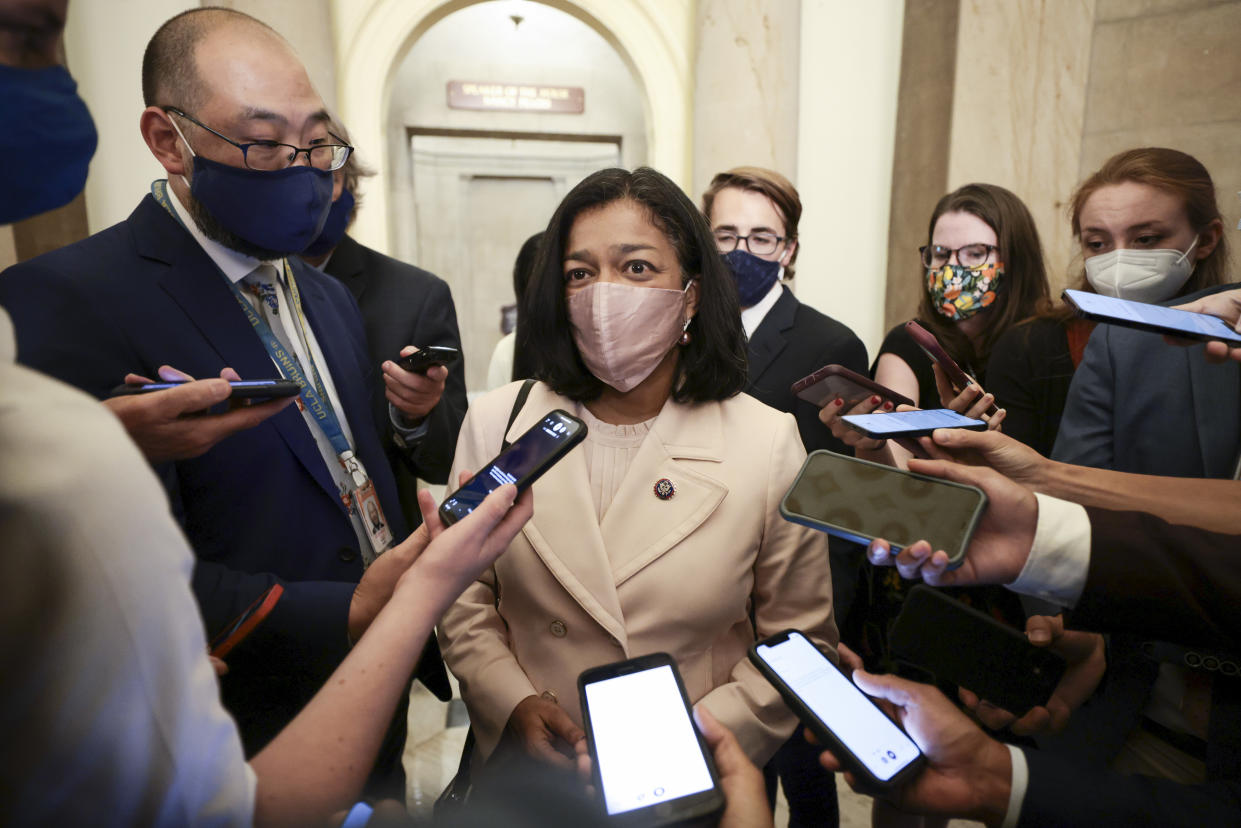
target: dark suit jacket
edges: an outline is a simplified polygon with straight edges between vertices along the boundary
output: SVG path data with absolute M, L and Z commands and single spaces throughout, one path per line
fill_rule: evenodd
M 755 330 L 748 343 L 749 394 L 772 408 L 793 414 L 807 452 L 825 449 L 852 456 L 853 450 L 834 437 L 818 418 L 819 408 L 793 395 L 789 388 L 795 381 L 826 365 L 836 363 L 867 377 L 867 357 L 864 344 L 847 326 L 800 302 L 786 288 Z M 838 624 L 845 625 L 857 589 L 858 569 L 864 558 L 863 546 L 831 535 L 829 542 L 832 572 L 834 609 Z
M 1018 828 L 1059 828 L 1064 825 L 1094 828 L 1101 826 L 1148 826 L 1152 828 L 1241 825 L 1241 781 L 1215 782 L 1199 785 L 1182 785 L 1169 780 L 1139 775 L 1123 775 L 1100 766 L 1082 763 L 1074 758 L 1025 750 L 1030 776 Z
M 252 752 L 291 719 L 348 651 L 347 618 L 353 591 L 362 573 L 359 545 L 332 478 L 297 407 L 289 407 L 259 426 L 226 439 L 199 458 L 165 464 L 157 469 L 197 557 L 193 585 L 209 636 L 220 630 L 273 582 L 282 582 L 286 591 L 269 617 L 230 658 L 230 674 L 223 679 L 223 697 L 240 724 L 247 749 Z M 217 267 L 185 229 L 148 195 L 127 220 L 86 239 L 0 273 L 0 303 L 8 309 L 16 328 L 19 361 L 102 398 L 130 371 L 152 377 L 164 362 L 200 377 L 211 377 L 229 365 L 245 378 L 270 378 L 278 372 Z M 369 472 L 396 539 L 407 534 L 393 479 L 370 416 L 377 367 L 369 357 L 357 305 L 342 285 L 291 257 L 308 321 L 322 349 L 354 437 L 356 453 Z
M 1188 646 L 1209 646 L 1231 651 L 1241 650 L 1241 536 L 1215 533 L 1193 527 L 1170 524 L 1150 514 L 1087 508 L 1092 530 L 1090 566 L 1084 591 L 1072 614 L 1072 626 L 1088 629 L 1130 632 L 1164 641 L 1172 641 Z
M 1095 328 L 1071 384 L 1052 458 L 1074 464 L 1146 474 L 1218 478 L 1231 476 L 1241 442 L 1241 364 L 1210 365 L 1202 358 L 1203 344 L 1190 347 L 1169 346 L 1159 335 L 1102 323 Z M 1177 304 L 1236 285 L 1228 285 L 1171 300 Z
M 839 364 L 864 376 L 868 375 L 865 345 L 847 326 L 799 302 L 786 287 L 778 300 L 758 326 L 748 344 L 749 383 L 745 391 L 769 406 L 793 414 L 807 452 L 823 449 L 852 455 L 852 451 L 834 437 L 818 418 L 819 408 L 791 394 L 790 385 L 827 364 Z
M 1149 514 L 1088 509 L 1092 532 L 1091 560 L 1084 592 L 1073 612 L 1073 625 L 1101 631 L 1132 632 L 1192 646 L 1205 643 L 1234 651 L 1241 639 L 1241 536 L 1223 535 L 1189 527 L 1171 525 Z M 1104 825 L 1151 826 L 1241 825 L 1241 783 L 1233 780 L 1190 786 L 1138 775 L 1126 776 L 1062 755 L 1026 750 L 1030 777 L 1019 826 Z
M 324 272 L 339 279 L 350 291 L 360 307 L 373 366 L 397 358 L 402 347 L 438 345 L 462 349 L 453 300 L 447 283 L 431 273 L 373 250 L 345 235 L 324 267 Z M 395 474 L 403 503 L 413 509 L 405 514 L 411 526 L 421 521 L 415 495 L 415 477 L 435 483 L 446 483 L 467 403 L 463 362 L 450 371 L 443 396 L 427 417 L 428 433 L 411 452 L 392 443 L 388 404 L 380 381 L 374 403 L 376 420 Z

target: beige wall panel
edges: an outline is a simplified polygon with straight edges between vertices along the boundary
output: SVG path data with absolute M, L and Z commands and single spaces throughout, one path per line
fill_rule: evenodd
M 1140 129 L 1153 126 L 1241 120 L 1241 1 L 1191 11 L 1157 15 L 1097 25 L 1091 68 L 1086 124 L 1087 133 Z
M 1186 11 L 1220 4 L 1220 0 L 1097 0 L 1096 20 L 1107 21 L 1133 17 L 1139 17 L 1155 14 L 1161 14 L 1173 11 Z
M 699 0 L 697 5 L 698 43 L 695 70 L 694 121 L 694 172 L 692 197 L 697 201 L 716 173 L 736 166 L 753 165 L 776 169 L 794 181 L 797 174 L 800 14 L 800 0 Z
M 1071 253 L 1071 240 L 1062 206 L 1077 179 L 1083 131 L 1086 83 L 1090 60 L 1094 0 L 1015 0 L 1003 3 L 963 0 L 960 15 L 948 187 L 953 188 L 975 181 L 1002 185 L 1014 191 L 1030 207 L 1042 239 L 1054 290 L 1057 285 L 1056 275 L 1064 272 Z
M 336 80 L 331 0 L 212 0 L 202 5 L 221 5 L 246 13 L 268 24 L 290 42 L 299 55 L 315 88 L 330 110 L 336 110 Z
M 0 271 L 18 262 L 13 229 L 11 225 L 0 225 Z
M 915 315 L 922 291 L 917 250 L 925 241 L 926 223 L 935 203 L 946 192 L 956 58 L 958 5 L 944 0 L 906 0 L 892 186 L 884 323 L 884 332 Z
M 1206 166 L 1216 186 L 1217 201 L 1224 217 L 1225 231 L 1231 247 L 1233 280 L 1241 279 L 1241 234 L 1236 231 L 1241 216 L 1241 200 L 1237 197 L 1241 186 L 1241 120 L 1205 124 L 1164 126 L 1087 135 L 1082 152 L 1082 178 L 1094 171 L 1111 155 L 1129 148 L 1144 146 L 1164 146 L 1176 148 L 1192 155 Z M 1074 268 L 1080 268 L 1080 261 L 1072 263 Z

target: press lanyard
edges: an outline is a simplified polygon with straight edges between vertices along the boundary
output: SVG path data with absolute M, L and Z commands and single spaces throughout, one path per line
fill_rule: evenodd
M 273 361 L 279 366 L 284 377 L 298 384 L 301 399 L 337 455 L 340 462 L 357 487 L 362 488 L 368 480 L 364 467 L 351 449 L 321 381 L 311 351 L 297 285 L 286 261 L 282 261 L 285 277 L 290 288 L 291 300 L 306 349 L 312 381 L 308 381 L 295 357 L 288 352 L 262 316 L 257 313 L 236 282 L 228 280 L 230 288 Z M 181 218 L 168 200 L 166 180 L 158 180 L 152 183 L 152 195 L 180 224 Z

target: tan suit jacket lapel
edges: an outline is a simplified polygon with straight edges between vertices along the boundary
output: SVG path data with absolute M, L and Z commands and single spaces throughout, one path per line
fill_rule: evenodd
M 584 451 L 579 445 L 535 483 L 535 514 L 523 529 L 523 534 L 543 563 L 573 599 L 623 647 L 628 647 L 623 616 L 606 549 L 595 515 L 595 507 L 590 494 Z M 513 441 L 556 407 L 572 413 L 574 406 L 571 400 L 558 396 L 539 383 L 533 391 L 505 438 Z
M 702 405 L 695 409 L 669 402 L 663 409 L 626 473 L 624 481 L 604 517 L 600 529 L 605 550 L 611 550 L 611 565 L 616 588 L 656 560 L 692 532 L 712 514 L 727 494 L 727 487 L 684 460 L 719 462 L 722 458 L 723 442 L 721 417 L 718 405 Z M 662 479 L 670 480 L 676 492 L 666 500 L 659 499 L 654 492 L 655 483 Z M 694 414 L 692 425 L 689 415 L 692 410 Z

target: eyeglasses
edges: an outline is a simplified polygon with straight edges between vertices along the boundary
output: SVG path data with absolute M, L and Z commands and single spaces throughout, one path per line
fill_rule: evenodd
M 976 243 L 953 249 L 938 245 L 924 246 L 919 248 L 923 265 L 929 268 L 940 268 L 947 264 L 955 253 L 958 264 L 968 268 L 977 268 L 985 264 L 992 251 L 998 250 L 997 246 L 988 244 Z
M 305 148 L 272 141 L 263 141 L 239 143 L 209 127 L 175 107 L 163 106 L 164 111 L 181 117 L 200 127 L 241 150 L 246 168 L 263 171 L 278 171 L 294 165 L 299 155 L 305 154 L 309 165 L 321 170 L 334 171 L 344 166 L 354 148 L 344 144 L 320 144 Z M 341 139 L 332 136 L 336 141 Z
M 759 232 L 744 236 L 728 230 L 719 230 L 714 232 L 717 248 L 720 253 L 728 253 L 734 251 L 740 243 L 744 242 L 747 250 L 754 255 L 769 255 L 776 252 L 780 243 L 786 240 L 771 233 Z

